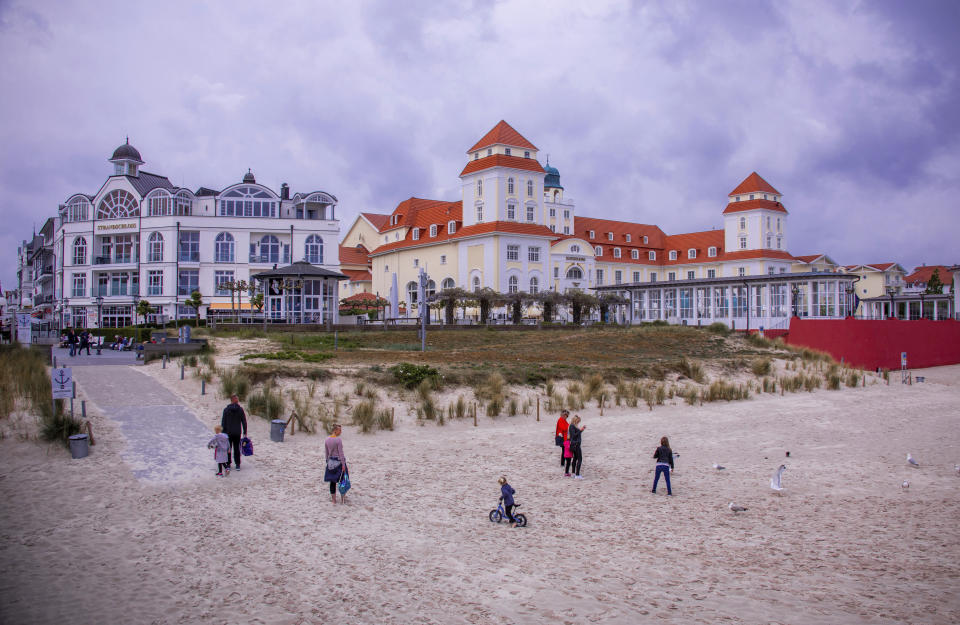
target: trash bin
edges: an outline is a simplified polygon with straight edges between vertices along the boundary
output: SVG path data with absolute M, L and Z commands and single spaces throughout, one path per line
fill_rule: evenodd
M 69 437 L 69 445 L 71 453 L 73 459 L 79 459 L 88 456 L 89 446 L 88 434 L 77 434 Z
M 271 421 L 271 426 L 270 439 L 274 442 L 283 442 L 286 423 L 283 419 L 276 419 Z

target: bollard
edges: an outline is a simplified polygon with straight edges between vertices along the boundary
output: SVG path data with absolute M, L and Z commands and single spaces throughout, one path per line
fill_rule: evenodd
M 53 367 L 54 369 L 57 368 L 57 358 L 55 354 L 53 357 Z
M 86 404 L 86 400 L 81 400 L 81 411 L 82 417 L 85 421 L 87 419 Z
M 271 423 L 270 439 L 274 442 L 283 442 L 284 438 L 284 433 L 286 422 L 281 419 L 273 419 Z
M 338 333 L 336 330 L 334 333 L 334 351 L 337 351 L 338 347 Z
M 185 364 L 181 363 L 180 372 L 180 379 L 183 380 L 184 378 L 184 365 Z
M 167 360 L 166 355 L 163 355 L 162 358 L 162 369 L 165 369 Z
M 205 395 L 205 388 L 206 384 L 205 380 L 201 379 L 201 395 Z
M 540 399 L 541 398 L 537 397 L 536 415 L 536 419 L 538 423 L 540 420 Z
M 74 399 L 72 396 L 70 399 L 70 411 L 71 419 L 75 418 L 74 417 Z
M 89 440 L 87 434 L 76 434 L 69 437 L 69 443 L 72 459 L 79 459 L 87 456 L 89 452 Z

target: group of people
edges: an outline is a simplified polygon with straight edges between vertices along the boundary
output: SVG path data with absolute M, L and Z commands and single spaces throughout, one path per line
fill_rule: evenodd
M 565 477 L 573 477 L 577 479 L 583 479 L 581 474 L 582 458 L 582 434 L 587 425 L 580 426 L 581 418 L 577 415 L 570 419 L 568 410 L 561 410 L 556 426 L 555 435 L 555 444 L 561 448 L 560 459 L 560 464 L 563 468 Z M 651 492 L 655 494 L 661 475 L 664 479 L 668 495 L 672 496 L 670 473 L 674 467 L 674 460 L 668 437 L 663 436 L 653 455 L 656 462 L 655 467 L 655 476 Z
M 83 330 L 76 332 L 70 327 L 61 339 L 61 346 L 69 348 L 69 355 L 72 357 L 78 354 L 85 349 L 87 350 L 87 355 L 90 355 L 90 348 L 92 336 L 87 330 Z

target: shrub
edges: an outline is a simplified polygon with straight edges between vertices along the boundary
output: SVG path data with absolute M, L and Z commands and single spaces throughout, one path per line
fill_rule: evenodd
M 829 372 L 827 375 L 827 388 L 830 390 L 839 390 L 841 385 L 841 377 L 839 373 L 833 372 Z
M 271 420 L 278 418 L 284 413 L 285 402 L 281 394 L 271 385 L 266 385 L 259 390 L 251 394 L 247 402 L 249 411 L 266 419 Z
M 64 412 L 62 408 L 62 400 L 58 400 L 58 409 L 55 414 L 43 417 L 41 423 L 41 436 L 44 440 L 52 442 L 60 442 L 66 446 L 69 446 L 69 437 L 80 432 L 81 428 L 81 421 Z
M 211 370 L 215 369 L 215 359 L 212 353 L 208 352 L 201 352 L 199 356 L 199 361 Z
M 465 416 L 466 410 L 466 405 L 464 399 L 461 394 L 457 399 L 455 406 L 455 411 L 450 414 L 455 414 L 457 419 L 461 419 Z
M 195 354 L 188 354 L 183 357 L 183 362 L 185 366 L 190 367 L 198 367 L 198 356 Z
M 701 397 L 702 401 L 710 402 L 722 400 L 729 401 L 744 399 L 749 398 L 749 390 L 741 386 L 730 383 L 722 379 L 711 382 L 710 386 L 701 393 Z
M 765 357 L 763 358 L 758 358 L 754 359 L 751 365 L 751 369 L 754 375 L 760 377 L 769 375 L 772 371 L 772 362 L 770 358 Z
M 389 368 L 389 370 L 395 378 L 396 382 L 407 388 L 414 388 L 420 385 L 423 381 L 428 379 L 437 380 L 439 373 L 437 369 L 426 365 L 418 365 L 411 363 L 400 363 Z
M 604 381 L 603 376 L 599 373 L 595 373 L 586 380 L 586 397 L 595 397 L 602 389 L 604 385 Z
M 377 426 L 382 430 L 394 430 L 394 425 L 393 414 L 389 408 L 382 408 L 376 412 L 376 418 Z
M 376 414 L 376 407 L 373 401 L 365 400 L 358 403 L 353 407 L 352 415 L 353 424 L 360 427 L 361 432 L 366 433 L 373 431 L 377 419 Z
M 861 375 L 856 371 L 852 370 L 848 372 L 845 382 L 848 387 L 857 387 L 860 383 L 861 379 Z
M 688 386 L 683 393 L 683 396 L 687 404 L 692 406 L 697 404 L 699 400 L 699 392 L 695 386 Z
M 235 394 L 242 400 L 246 400 L 247 395 L 250 387 L 250 379 L 245 375 L 239 371 L 228 369 L 222 369 L 219 371 L 220 383 L 220 394 L 221 398 L 228 399 Z
M 684 357 L 673 367 L 677 372 L 693 380 L 698 383 L 703 383 L 705 380 L 705 374 L 702 365 L 698 363 L 692 363 Z
M 758 333 L 748 332 L 745 337 L 747 342 L 752 345 L 758 347 L 764 348 L 768 348 L 774 345 L 772 341 L 762 336 Z
M 486 413 L 488 417 L 495 417 L 500 415 L 502 411 L 503 407 L 503 397 L 494 397 L 489 400 L 486 405 Z
M 212 381 L 213 377 L 213 371 L 207 368 L 202 367 L 198 367 L 194 373 L 195 377 L 199 378 L 208 384 Z
M 508 416 L 516 416 L 519 410 L 519 406 L 516 397 L 511 397 L 509 401 L 508 408 Z
M 709 332 L 723 336 L 729 335 L 731 331 L 729 327 L 725 324 L 721 322 L 715 322 L 706 327 Z
M 545 391 L 547 396 L 552 396 L 554 392 L 554 384 L 552 380 L 548 379 L 545 384 Z

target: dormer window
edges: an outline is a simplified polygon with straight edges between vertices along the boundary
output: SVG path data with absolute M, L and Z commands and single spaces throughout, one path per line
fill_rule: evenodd
M 631 242 L 631 234 L 625 234 L 625 241 L 627 242 Z
M 529 151 L 525 151 L 524 154 L 524 158 L 530 159 L 530 153 Z
M 595 233 L 593 230 L 589 230 L 591 231 L 588 231 L 588 238 L 593 239 L 595 238 Z
M 767 193 L 763 194 L 763 199 L 766 200 L 768 199 L 768 195 L 766 194 Z
M 454 234 L 456 230 L 456 221 L 452 220 L 448 222 L 447 226 L 447 230 L 448 234 Z
M 436 224 L 431 224 L 429 230 L 429 236 L 432 237 L 436 237 L 437 235 L 437 231 L 438 229 Z
M 750 194 L 749 197 L 750 200 L 754 200 L 755 199 L 755 195 L 754 194 Z
M 654 251 L 649 251 L 648 254 L 648 259 L 652 261 L 655 261 L 656 259 L 656 252 Z
M 479 158 L 479 152 L 476 152 L 474 155 L 474 160 L 478 160 Z
M 507 147 L 504 152 L 506 156 L 511 156 L 511 148 Z
M 640 259 L 639 258 L 639 251 L 635 249 L 631 251 L 631 259 L 636 260 Z
M 688 259 L 695 259 L 697 254 L 696 253 L 696 249 L 690 248 L 692 249 L 688 249 Z
M 603 252 L 602 247 L 596 245 L 595 250 L 595 256 L 600 257 L 602 256 Z
M 741 200 L 741 196 L 736 196 L 736 197 L 735 201 L 740 202 Z
M 672 260 L 677 260 L 678 256 L 678 254 L 676 250 L 671 250 L 669 253 L 669 260 L 674 261 Z
M 713 246 L 712 246 L 708 248 L 708 257 L 716 257 L 717 255 L 717 247 Z
M 607 237 L 609 241 L 613 241 L 614 239 L 614 235 L 612 232 L 608 232 L 607 235 Z
M 646 244 L 648 243 L 648 236 L 644 235 L 646 236 L 643 236 L 643 243 Z
M 488 148 L 487 151 L 487 156 L 491 156 L 493 153 L 492 148 Z
M 617 247 L 613 249 L 613 254 L 614 258 L 621 258 L 621 248 Z
M 413 240 L 419 240 L 420 236 L 420 228 L 414 228 L 413 231 Z

